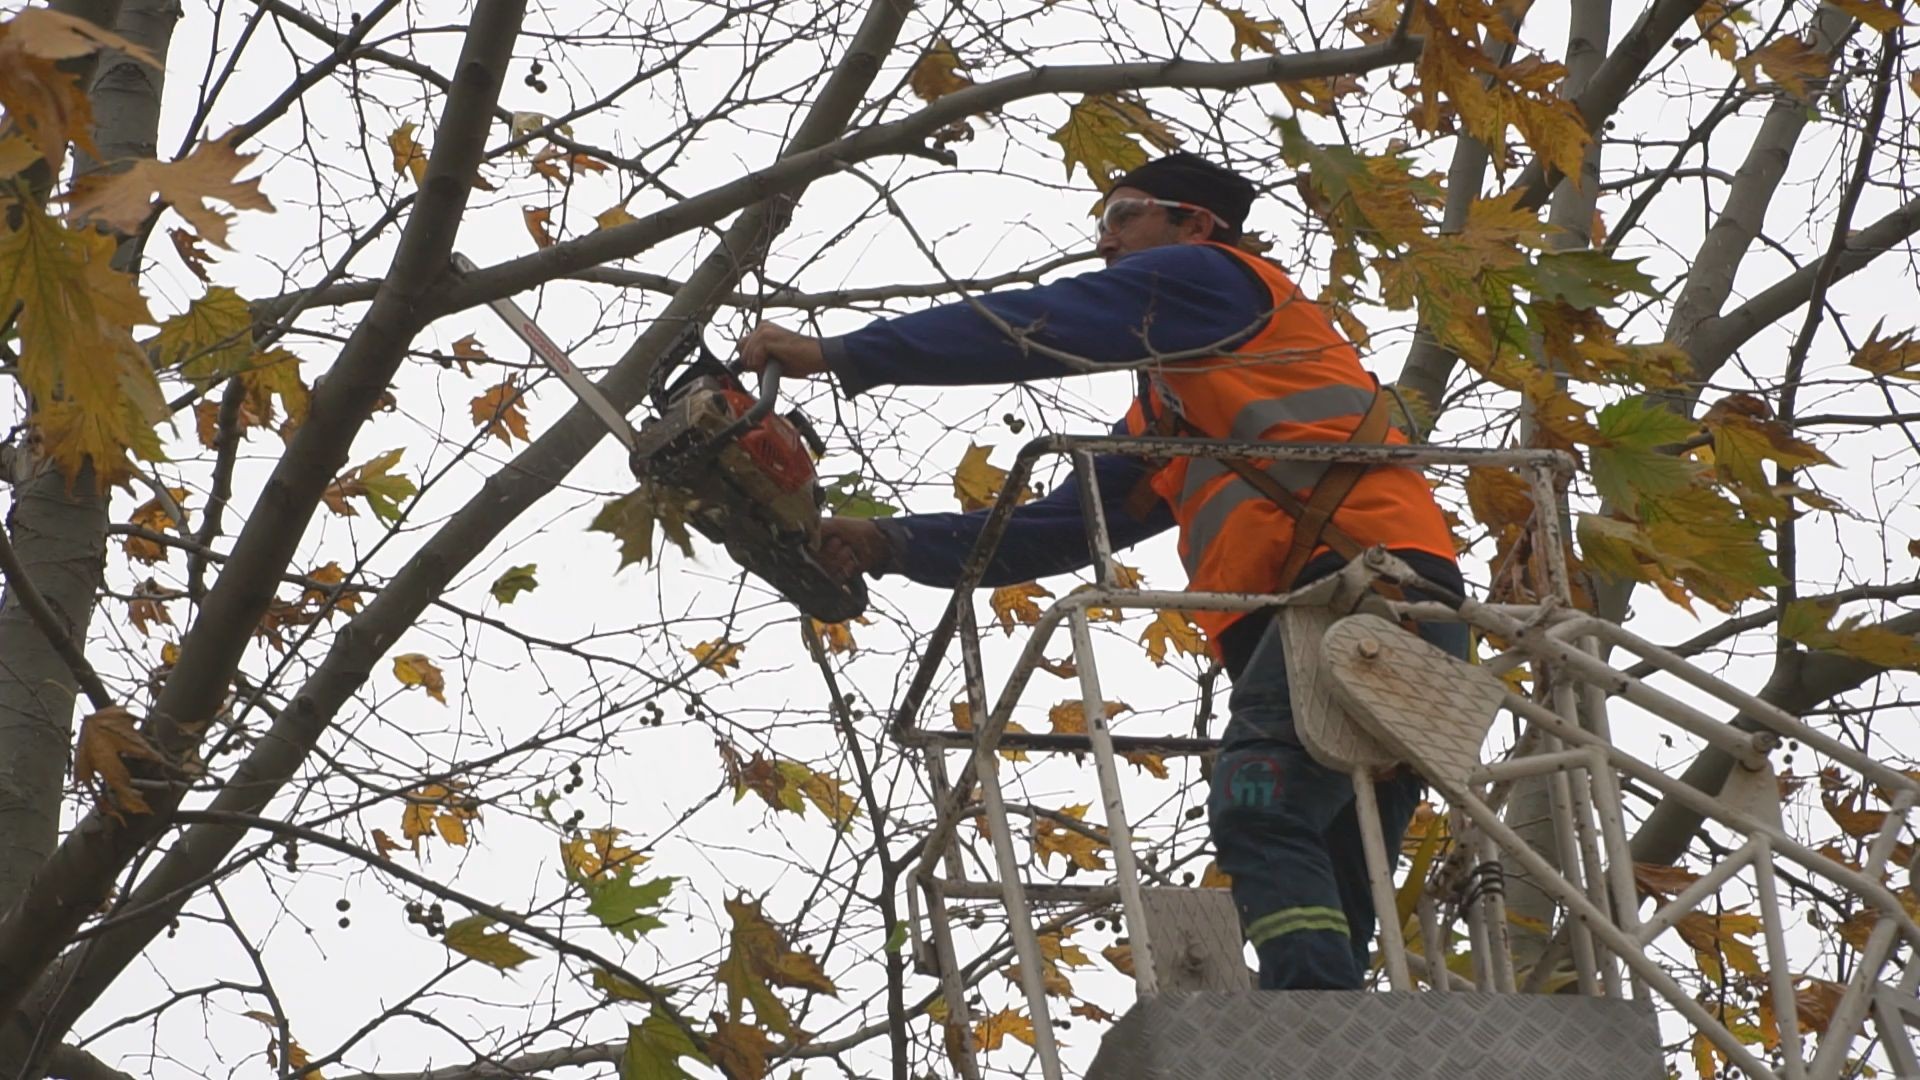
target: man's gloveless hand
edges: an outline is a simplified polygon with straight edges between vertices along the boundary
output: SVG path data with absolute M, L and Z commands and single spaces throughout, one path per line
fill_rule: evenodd
M 770 360 L 780 362 L 786 376 L 805 377 L 824 373 L 827 369 L 820 341 L 815 337 L 799 333 L 770 322 L 762 322 L 738 346 L 742 366 L 746 371 L 758 373 L 764 370 Z
M 821 541 L 818 558 L 823 569 L 837 581 L 851 580 L 862 574 L 884 568 L 890 560 L 890 549 L 886 537 L 874 523 L 865 519 L 829 517 L 821 522 Z

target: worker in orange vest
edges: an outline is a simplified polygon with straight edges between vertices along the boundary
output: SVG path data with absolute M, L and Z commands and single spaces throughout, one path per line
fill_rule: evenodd
M 1274 441 L 1405 443 L 1386 422 L 1386 404 L 1354 348 L 1278 266 L 1237 246 L 1256 188 L 1229 169 L 1183 151 L 1146 163 L 1121 177 L 1104 198 L 1096 251 L 1106 269 L 874 323 L 852 334 L 821 339 L 764 322 L 740 346 L 748 371 L 777 358 L 791 375 L 830 374 L 848 398 L 879 385 L 1004 384 L 1074 374 L 1061 355 L 1138 372 L 1139 391 L 1118 432 Z M 1212 837 L 1267 989 L 1358 989 L 1364 980 L 1375 922 L 1350 779 L 1310 758 L 1295 733 L 1278 621 L 1269 613 L 1198 612 L 1193 615 L 1234 684 L 1208 806 Z M 1346 560 L 1325 541 L 1347 548 L 1384 545 L 1434 583 L 1463 592 L 1451 535 L 1423 477 L 1411 469 L 1100 455 L 1095 470 L 1114 545 L 1120 549 L 1175 527 L 1192 590 L 1277 593 L 1333 572 Z M 952 587 L 986 515 L 977 512 L 826 521 L 822 557 L 832 573 L 900 574 L 923 584 Z M 982 584 L 1010 584 L 1085 567 L 1092 561 L 1075 480 L 1016 510 Z M 1375 786 L 1389 853 L 1394 855 L 1423 790 L 1418 777 L 1404 770 Z M 1467 652 L 1464 626 L 1429 624 L 1421 633 L 1456 656 Z

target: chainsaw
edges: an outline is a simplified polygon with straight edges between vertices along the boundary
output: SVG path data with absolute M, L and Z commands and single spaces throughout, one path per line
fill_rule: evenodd
M 636 428 L 512 299 L 492 300 L 489 305 L 625 447 L 635 479 L 667 489 L 683 504 L 687 521 L 708 539 L 723 546 L 740 566 L 769 584 L 809 616 L 824 622 L 842 622 L 865 612 L 868 596 L 863 578 L 838 581 L 818 563 L 821 514 L 826 498 L 813 464 L 826 447 L 803 413 L 775 414 L 782 371 L 777 361 L 760 374 L 757 395 L 747 392 L 736 366 L 721 363 L 703 344 L 700 324 L 690 321 L 654 365 L 649 394 L 656 415 Z M 453 265 L 463 274 L 477 268 L 466 256 L 454 254 Z

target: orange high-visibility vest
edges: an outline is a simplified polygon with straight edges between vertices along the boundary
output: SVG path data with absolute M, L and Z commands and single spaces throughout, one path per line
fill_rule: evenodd
M 1340 335 L 1327 316 L 1275 265 L 1227 245 L 1213 244 L 1246 266 L 1269 289 L 1273 312 L 1251 339 L 1212 358 L 1179 361 L 1148 368 L 1146 401 L 1137 397 L 1126 419 L 1131 434 L 1147 435 L 1162 414 L 1178 418 L 1183 434 L 1243 440 L 1337 443 L 1348 441 L 1378 391 L 1351 344 Z M 1176 457 L 1150 477 L 1151 488 L 1171 505 L 1180 530 L 1180 553 L 1194 591 L 1275 592 L 1294 531 L 1293 518 L 1218 459 Z M 1452 536 L 1426 482 L 1418 472 L 1404 467 L 1375 467 L 1364 474 L 1335 512 L 1332 523 L 1365 547 L 1377 544 L 1455 558 Z M 1327 466 L 1311 462 L 1276 461 L 1266 467 L 1268 473 L 1304 501 Z M 1220 634 L 1244 613 L 1191 612 L 1218 654 Z M 1388 429 L 1387 444 L 1405 444 L 1409 440 L 1398 430 Z

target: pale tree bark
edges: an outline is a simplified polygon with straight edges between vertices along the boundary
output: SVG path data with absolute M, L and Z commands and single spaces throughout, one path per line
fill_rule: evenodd
M 0 600 L 0 902 L 22 893 L 34 870 L 55 847 L 78 688 L 76 674 L 10 588 Z M 108 496 L 98 488 L 90 470 L 82 471 L 71 484 L 51 463 L 25 451 L 12 456 L 12 500 L 5 526 L 24 577 L 52 610 L 66 639 L 83 649 L 103 575 Z M 115 54 L 98 62 L 89 59 L 73 66 L 99 73 L 94 85 L 97 145 L 107 161 L 152 151 L 162 74 Z M 171 19 L 128 19 L 120 30 L 164 59 L 171 31 Z M 115 26 L 120 0 L 69 0 L 53 4 L 54 9 L 104 26 Z M 101 163 L 76 159 L 76 171 L 90 171 Z M 128 4 L 129 9 L 159 5 Z
M 444 275 L 455 231 L 462 216 L 525 6 L 520 0 L 481 0 L 470 23 L 418 202 L 402 233 L 390 276 L 313 398 L 309 415 L 269 479 L 222 572 L 182 642 L 180 662 L 162 690 L 143 732 L 168 760 L 187 760 L 226 694 L 232 674 L 326 487 L 345 464 L 351 443 L 418 332 L 427 294 Z M 130 860 L 159 836 L 180 796 L 175 789 L 151 793 L 152 813 L 119 819 L 93 812 L 69 833 L 0 920 L 0 1004 L 10 1022 L 0 1034 L 0 1061 L 26 1061 L 47 1051 L 60 1037 L 17 1009 L 21 1001 Z

